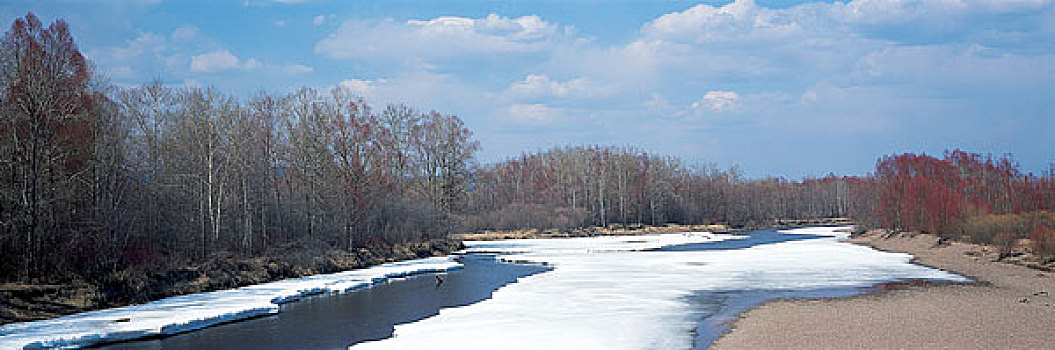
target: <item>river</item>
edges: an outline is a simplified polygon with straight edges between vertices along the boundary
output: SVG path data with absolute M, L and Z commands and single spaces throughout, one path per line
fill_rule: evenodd
M 836 297 L 860 294 L 876 283 L 908 279 L 958 279 L 943 272 L 909 264 L 907 256 L 887 253 L 839 242 L 830 230 L 804 231 L 794 235 L 774 228 L 745 232 L 735 239 L 700 239 L 696 236 L 653 238 L 619 237 L 507 241 L 470 243 L 469 253 L 458 258 L 465 268 L 442 274 L 402 278 L 348 294 L 315 297 L 282 306 L 278 314 L 158 339 L 111 344 L 104 349 L 345 349 L 354 344 L 380 348 L 474 348 L 478 347 L 569 348 L 706 348 L 725 331 L 737 314 L 770 299 L 797 297 Z M 506 259 L 529 263 L 507 263 L 495 259 L 495 254 Z M 845 262 L 833 264 L 829 259 L 841 259 Z

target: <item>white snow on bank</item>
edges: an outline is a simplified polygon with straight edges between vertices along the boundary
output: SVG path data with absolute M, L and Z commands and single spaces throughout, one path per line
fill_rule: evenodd
M 467 242 L 470 251 L 501 251 L 509 253 L 504 259 L 549 263 L 554 271 L 530 276 L 496 291 L 492 298 L 466 307 L 443 309 L 438 316 L 395 327 L 395 338 L 356 345 L 352 349 L 491 349 L 689 349 L 692 345 L 692 333 L 704 312 L 693 308 L 693 292 L 755 289 L 780 290 L 865 286 L 896 279 L 924 279 L 966 281 L 963 277 L 909 263 L 911 255 L 882 252 L 865 247 L 840 242 L 847 234 L 837 232 L 838 227 L 783 230 L 787 234 L 813 234 L 831 237 L 770 244 L 735 250 L 687 251 L 639 251 L 641 247 L 655 247 L 678 241 L 731 238 L 725 235 L 714 236 L 675 234 L 650 236 Z
M 173 297 L 138 305 L 82 313 L 48 320 L 0 325 L 0 349 L 43 348 L 76 348 L 100 343 L 179 333 L 209 326 L 278 312 L 280 304 L 297 300 L 306 296 L 329 293 L 341 293 L 369 286 L 389 279 L 424 273 L 446 272 L 462 266 L 451 257 L 435 257 L 384 264 L 364 269 L 290 279 L 227 290 Z

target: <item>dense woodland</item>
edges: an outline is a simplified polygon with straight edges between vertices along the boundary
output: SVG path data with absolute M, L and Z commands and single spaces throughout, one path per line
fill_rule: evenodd
M 258 94 L 243 102 L 214 89 L 168 87 L 159 81 L 133 88 L 113 87 L 91 72 L 90 65 L 78 51 L 67 25 L 62 20 L 45 27 L 32 13 L 14 23 L 2 40 L 0 74 L 0 177 L 0 280 L 61 279 L 70 275 L 95 277 L 126 268 L 150 269 L 187 264 L 217 256 L 256 256 L 292 249 L 314 251 L 368 247 L 445 237 L 453 226 L 450 214 L 463 208 L 470 163 L 478 146 L 458 117 L 393 105 L 377 112 L 341 88 L 325 91 L 306 88 L 284 95 Z
M 750 224 L 764 224 L 780 218 L 821 218 L 845 216 L 852 200 L 848 179 L 834 176 L 793 182 L 782 178 L 747 180 L 736 168 L 725 170 L 706 165 L 689 165 L 679 159 L 651 154 L 631 148 L 591 146 L 559 148 L 537 154 L 528 154 L 476 169 L 469 198 L 470 217 L 465 221 L 468 229 L 570 228 L 595 225 L 602 226 L 613 224 L 641 224 L 660 225 L 668 223 L 699 224 L 728 223 L 737 225 Z
M 628 147 L 593 146 L 563 147 L 480 166 L 474 162 L 478 144 L 459 117 L 394 104 L 376 110 L 345 90 L 302 89 L 283 95 L 260 93 L 243 100 L 210 88 L 171 87 L 159 81 L 136 87 L 115 87 L 91 71 L 91 65 L 78 51 L 67 25 L 61 20 L 46 26 L 31 14 L 15 21 L 0 43 L 0 223 L 0 280 L 29 282 L 93 279 L 126 270 L 161 270 L 217 258 L 273 256 L 295 251 L 357 250 L 447 237 L 449 233 L 468 230 L 535 228 L 569 229 L 617 224 L 716 223 L 763 225 L 778 219 L 852 217 L 864 226 L 923 231 L 1008 246 L 1018 238 L 1032 238 L 1032 249 L 1055 255 L 1055 166 L 1043 175 L 1023 174 L 1013 160 L 951 150 L 941 158 L 909 154 L 880 158 L 873 174 L 858 177 L 830 176 L 793 181 L 782 178 L 747 179 L 737 170 L 698 165 Z

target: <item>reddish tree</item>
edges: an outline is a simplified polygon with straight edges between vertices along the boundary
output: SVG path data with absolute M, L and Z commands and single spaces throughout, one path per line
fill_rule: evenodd
M 1 79 L 6 90 L 0 102 L 4 111 L 0 126 L 3 130 L 2 148 L 10 150 L 12 174 L 16 174 L 17 222 L 14 229 L 22 238 L 24 277 L 32 277 L 38 265 L 43 233 L 58 234 L 65 229 L 61 226 L 78 222 L 87 196 L 86 189 L 70 180 L 89 167 L 94 131 L 94 100 L 100 97 L 90 91 L 90 76 L 85 59 L 78 50 L 65 22 L 59 19 L 46 28 L 34 14 L 30 13 L 23 18 L 18 18 L 3 38 L 4 66 Z

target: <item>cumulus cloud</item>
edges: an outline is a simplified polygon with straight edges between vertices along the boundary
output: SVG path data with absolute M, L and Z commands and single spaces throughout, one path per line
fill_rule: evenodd
M 258 60 L 251 58 L 243 61 L 228 51 L 223 49 L 196 55 L 191 57 L 190 68 L 191 72 L 206 73 L 213 73 L 223 71 L 241 69 L 252 69 L 259 68 L 261 64 Z
M 739 40 L 746 38 L 779 38 L 798 33 L 801 29 L 795 15 L 789 11 L 773 10 L 758 7 L 752 0 L 739 0 L 717 7 L 704 4 L 697 5 L 684 11 L 666 14 L 646 24 L 643 29 L 646 38 L 668 40 L 691 43 L 720 42 Z
M 345 89 L 359 96 L 365 97 L 369 97 L 374 95 L 378 87 L 378 83 L 384 83 L 384 81 L 377 81 L 357 79 L 344 79 L 338 83 L 338 87 Z
M 537 52 L 550 47 L 552 43 L 560 39 L 564 34 L 556 24 L 549 23 L 534 15 L 512 18 L 492 14 L 482 18 L 473 18 L 446 16 L 425 20 L 367 22 L 354 20 L 344 22 L 337 31 L 317 43 L 315 47 L 316 53 L 336 59 L 386 58 L 412 56 L 426 59 L 486 54 L 504 54 Z
M 523 80 L 515 82 L 507 89 L 507 93 L 514 97 L 530 98 L 551 96 L 558 97 L 594 97 L 606 95 L 611 92 L 610 88 L 597 86 L 585 78 L 577 78 L 568 80 L 564 82 L 550 79 L 547 75 L 535 74 L 528 74 Z
M 436 17 L 413 20 L 339 20 L 317 14 L 335 11 L 321 9 L 299 19 L 303 29 L 327 34 L 313 46 L 316 54 L 329 59 L 356 61 L 318 63 L 344 65 L 349 71 L 384 76 L 392 80 L 330 78 L 316 84 L 337 84 L 380 103 L 397 101 L 459 114 L 482 134 L 507 125 L 531 126 L 534 131 L 568 130 L 571 121 L 594 120 L 593 140 L 611 140 L 642 125 L 670 125 L 671 129 L 727 134 L 744 125 L 858 132 L 890 131 L 947 114 L 983 121 L 985 113 L 1011 116 L 1036 114 L 1052 85 L 1055 25 L 1051 0 L 884 0 L 818 1 L 775 7 L 749 0 L 681 7 L 643 23 L 632 37 L 591 33 L 601 38 L 581 35 L 549 17 L 529 16 Z M 187 75 L 211 84 L 229 77 L 207 73 L 238 70 L 244 76 L 269 74 L 288 82 L 292 74 L 307 74 L 327 68 L 275 61 L 274 57 L 247 58 L 237 46 L 222 46 L 188 27 L 167 33 L 144 33 L 119 47 L 95 49 L 92 58 L 111 76 L 144 81 L 164 66 L 175 82 Z
M 701 100 L 691 103 L 691 109 L 700 110 L 704 108 L 716 112 L 724 112 L 734 110 L 737 106 L 738 102 L 740 99 L 740 95 L 734 91 L 715 90 L 706 92 Z
M 538 126 L 547 125 L 556 122 L 559 116 L 558 111 L 545 104 L 513 104 L 506 110 L 510 121 L 518 124 Z

